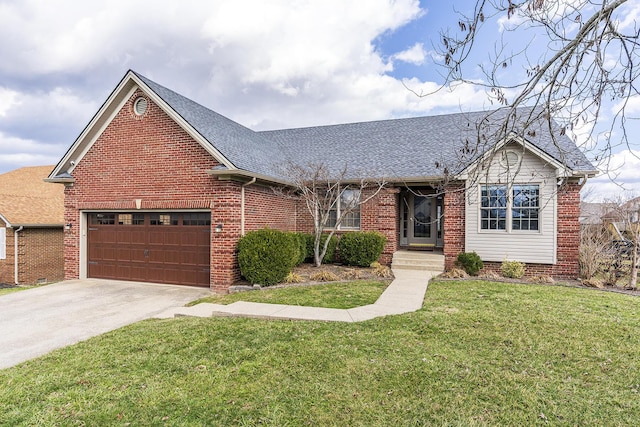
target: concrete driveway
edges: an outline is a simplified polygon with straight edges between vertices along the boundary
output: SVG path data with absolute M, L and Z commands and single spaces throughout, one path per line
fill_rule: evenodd
M 191 301 L 210 294 L 207 288 L 151 284 L 95 279 L 66 281 L 41 287 L 0 296 L 0 370 L 47 353 L 54 350 L 153 316 L 173 306 L 181 306 Z

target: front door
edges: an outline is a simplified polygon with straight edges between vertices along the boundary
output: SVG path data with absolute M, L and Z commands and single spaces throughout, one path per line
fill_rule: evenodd
M 437 246 L 438 240 L 441 236 L 440 207 L 439 198 L 429 195 L 424 195 L 412 193 L 405 193 L 402 197 L 401 215 L 402 219 L 401 230 L 401 245 L 418 248 L 432 248 Z

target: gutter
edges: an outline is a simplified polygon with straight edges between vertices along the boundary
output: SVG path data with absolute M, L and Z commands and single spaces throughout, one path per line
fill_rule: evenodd
M 254 177 L 251 180 L 241 185 L 241 236 L 245 236 L 245 187 L 255 183 L 257 179 L 258 178 Z
M 24 226 L 20 226 L 19 228 L 14 231 L 14 281 L 15 285 L 19 285 L 19 271 L 18 267 L 19 263 L 18 248 L 18 233 L 22 231 L 24 228 Z

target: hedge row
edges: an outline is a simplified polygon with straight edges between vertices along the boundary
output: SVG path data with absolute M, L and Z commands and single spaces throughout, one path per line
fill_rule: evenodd
M 238 261 L 242 275 L 250 282 L 267 286 L 282 282 L 295 266 L 305 262 L 313 262 L 314 256 L 314 235 L 306 233 L 283 232 L 277 230 L 264 229 L 250 232 L 238 241 Z M 375 232 L 350 232 L 343 235 L 339 241 L 334 234 L 331 239 L 327 251 L 323 259 L 323 263 L 333 263 L 337 247 L 339 247 L 341 261 L 347 265 L 368 266 L 379 259 L 387 239 L 382 234 Z M 321 246 L 325 243 L 328 235 L 322 235 Z

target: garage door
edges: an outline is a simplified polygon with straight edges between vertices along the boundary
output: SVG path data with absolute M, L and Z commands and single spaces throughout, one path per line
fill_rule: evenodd
M 198 286 L 210 286 L 210 213 L 195 212 L 139 213 L 125 212 L 121 213 L 104 212 L 88 214 L 88 277 Z

